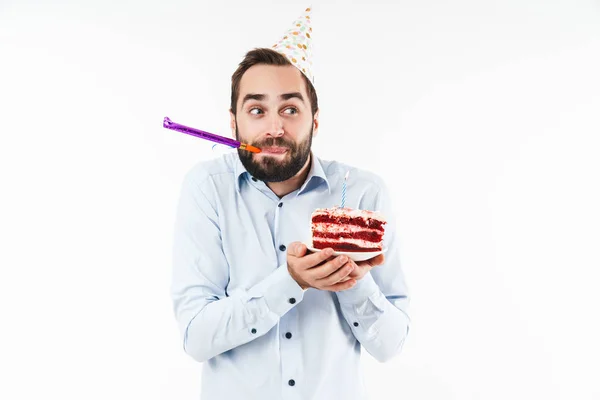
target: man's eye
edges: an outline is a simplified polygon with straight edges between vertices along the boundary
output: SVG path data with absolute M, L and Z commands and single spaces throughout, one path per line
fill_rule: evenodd
M 249 110 L 250 114 L 257 115 L 259 114 L 257 113 L 253 112 L 256 111 L 262 112 L 263 111 L 258 108 L 253 108 Z
M 286 112 L 291 110 L 292 112 L 293 110 L 293 113 L 289 113 L 293 115 L 293 114 L 297 114 L 298 112 L 298 110 L 294 107 L 290 107 L 285 110 L 284 111 Z

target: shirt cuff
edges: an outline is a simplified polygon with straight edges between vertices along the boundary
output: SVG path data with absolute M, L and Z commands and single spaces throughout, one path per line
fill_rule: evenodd
M 341 291 L 337 292 L 338 299 L 341 304 L 352 304 L 356 305 L 365 302 L 370 297 L 374 295 L 380 290 L 378 285 L 374 280 L 370 272 L 367 272 L 362 279 L 358 280 L 354 287 Z
M 251 297 L 264 297 L 266 303 L 269 310 L 281 317 L 302 300 L 304 295 L 304 291 L 301 287 L 291 276 L 288 269 L 287 264 L 283 264 L 272 273 L 249 290 L 248 293 Z

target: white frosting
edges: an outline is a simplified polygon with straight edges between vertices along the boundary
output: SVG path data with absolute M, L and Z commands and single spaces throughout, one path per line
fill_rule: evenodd
M 333 245 L 341 243 L 345 243 L 352 244 L 362 247 L 367 248 L 378 248 L 381 246 L 381 242 L 375 242 L 367 241 L 360 239 L 344 239 L 322 238 L 313 238 L 314 241 L 318 241 L 327 245 Z
M 385 217 L 379 211 L 375 211 L 361 210 L 357 209 L 333 207 L 334 208 L 321 208 L 317 209 L 313 212 L 312 217 L 319 215 L 326 215 L 334 217 L 341 217 L 362 218 L 366 220 L 370 218 L 376 220 L 385 221 Z
M 320 233 L 350 233 L 363 232 L 384 233 L 378 229 L 365 228 L 357 225 L 343 225 L 331 223 L 318 222 L 313 224 L 313 230 Z

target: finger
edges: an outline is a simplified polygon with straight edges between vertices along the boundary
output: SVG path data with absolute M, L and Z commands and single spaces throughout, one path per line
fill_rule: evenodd
M 335 292 L 346 290 L 352 287 L 358 282 L 354 279 L 350 279 L 344 282 L 340 282 L 333 285 L 322 288 L 320 289 L 322 290 L 326 290 L 330 291 Z
M 363 266 L 368 266 L 372 268 L 372 267 L 383 264 L 385 258 L 383 254 L 381 254 L 371 259 L 357 263 L 358 265 Z
M 353 271 L 355 266 L 351 262 L 347 262 L 331 274 L 321 279 L 316 280 L 316 285 L 320 287 L 330 286 L 335 284 L 339 282 L 346 277 Z
M 321 251 L 310 254 L 303 257 L 299 265 L 305 269 L 311 268 L 321 263 L 329 258 L 333 255 L 333 249 L 327 248 Z
M 328 261 L 316 267 L 312 268 L 308 271 L 312 279 L 316 280 L 323 279 L 331 275 L 337 271 L 349 261 L 348 257 L 344 255 L 340 255 L 335 257 Z
M 299 242 L 293 242 L 288 245 L 288 254 L 293 256 L 296 257 L 302 257 L 306 254 L 307 250 L 307 248 L 303 243 Z
M 375 266 L 380 265 L 384 263 L 385 258 L 384 254 L 381 254 L 376 257 L 370 260 L 369 260 L 372 266 Z

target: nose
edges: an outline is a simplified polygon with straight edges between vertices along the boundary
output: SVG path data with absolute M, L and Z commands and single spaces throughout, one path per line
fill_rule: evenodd
M 277 114 L 273 114 L 270 119 L 270 123 L 268 135 L 276 137 L 278 137 L 282 136 L 284 132 L 283 125 L 283 119 Z

